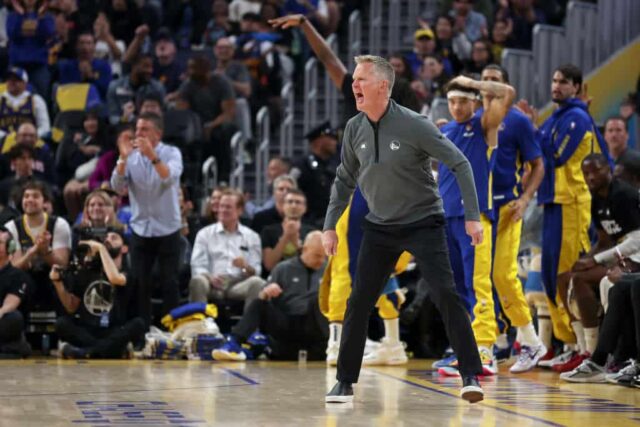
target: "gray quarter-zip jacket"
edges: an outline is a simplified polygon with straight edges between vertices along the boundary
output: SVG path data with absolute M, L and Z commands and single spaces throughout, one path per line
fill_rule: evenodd
M 471 165 L 459 149 L 449 140 L 426 118 L 389 100 L 387 111 L 377 123 L 372 123 L 363 112 L 350 119 L 345 129 L 342 146 L 341 163 L 338 167 L 324 224 L 324 230 L 334 230 L 338 220 L 348 204 L 351 195 L 357 184 L 367 202 L 370 211 L 366 219 L 373 223 L 381 225 L 402 225 L 414 223 L 434 214 L 444 214 L 443 204 L 434 178 L 431 171 L 431 158 L 435 158 L 446 165 L 456 176 L 462 195 L 466 220 L 479 220 L 480 214 Z

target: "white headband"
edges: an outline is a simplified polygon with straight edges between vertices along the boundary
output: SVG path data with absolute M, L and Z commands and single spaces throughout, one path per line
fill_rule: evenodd
M 460 97 L 467 98 L 472 100 L 476 100 L 477 99 L 477 95 L 476 94 L 472 92 L 468 92 L 460 90 L 452 90 L 447 93 L 447 99 L 450 99 L 454 97 Z

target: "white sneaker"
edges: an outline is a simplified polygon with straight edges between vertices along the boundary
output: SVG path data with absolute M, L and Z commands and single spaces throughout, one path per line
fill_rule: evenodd
M 404 348 L 401 342 L 398 342 L 391 344 L 383 338 L 381 345 L 363 358 L 363 366 L 386 365 L 395 365 L 406 364 L 408 361 Z
M 522 346 L 516 362 L 511 366 L 510 371 L 512 373 L 520 373 L 528 371 L 536 367 L 540 359 L 546 354 L 547 350 L 543 343 L 539 345 L 534 347 Z
M 550 368 L 557 364 L 563 364 L 570 360 L 574 356 L 574 352 L 570 350 L 563 353 L 549 360 L 539 361 L 537 366 Z
M 601 367 L 593 362 L 589 359 L 585 359 L 578 367 L 571 371 L 560 373 L 560 379 L 570 382 L 583 383 L 606 383 L 606 373 L 603 367 Z
M 483 375 L 487 376 L 496 375 L 498 372 L 498 364 L 496 358 L 491 350 L 483 346 L 479 346 L 478 349 L 480 356 L 481 361 L 483 370 Z
M 365 356 L 374 351 L 378 349 L 382 344 L 381 342 L 375 341 L 368 338 L 367 337 L 366 341 L 364 353 Z
M 328 344 L 326 352 L 326 363 L 330 366 L 336 366 L 339 352 L 339 342 L 332 342 Z

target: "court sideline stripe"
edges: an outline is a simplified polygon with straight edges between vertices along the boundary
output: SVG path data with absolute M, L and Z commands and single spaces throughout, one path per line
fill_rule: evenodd
M 260 383 L 246 376 L 245 376 L 239 372 L 229 368 L 219 368 L 222 370 L 244 381 L 249 385 L 260 385 Z
M 384 373 L 373 370 L 370 371 L 382 376 L 387 377 L 403 382 L 412 386 L 431 391 L 446 396 L 453 398 L 460 399 L 458 396 L 448 393 L 444 391 L 421 384 L 413 382 L 409 380 L 404 378 L 400 378 Z M 521 413 L 511 410 L 495 406 L 490 405 L 485 403 L 481 403 L 481 405 L 500 411 L 514 415 L 520 416 L 526 418 L 543 423 L 550 426 L 559 427 L 564 427 L 564 425 L 556 423 L 533 416 Z

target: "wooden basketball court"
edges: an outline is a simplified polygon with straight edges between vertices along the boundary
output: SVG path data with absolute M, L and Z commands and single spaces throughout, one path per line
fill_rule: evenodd
M 364 369 L 355 390 L 356 398 L 352 406 L 324 405 L 324 394 L 334 384 L 335 370 L 322 363 L 263 362 L 233 363 L 171 361 L 68 361 L 52 359 L 0 361 L 0 426 L 330 426 L 544 426 L 620 426 L 640 424 L 640 390 L 605 384 L 579 385 L 560 382 L 556 374 L 540 370 L 516 376 L 508 373 L 506 366 L 501 366 L 500 377 L 481 380 L 487 397 L 483 403 L 471 406 L 458 398 L 459 380 L 442 378 L 426 369 L 432 361 L 412 361 L 407 367 L 380 367 Z

